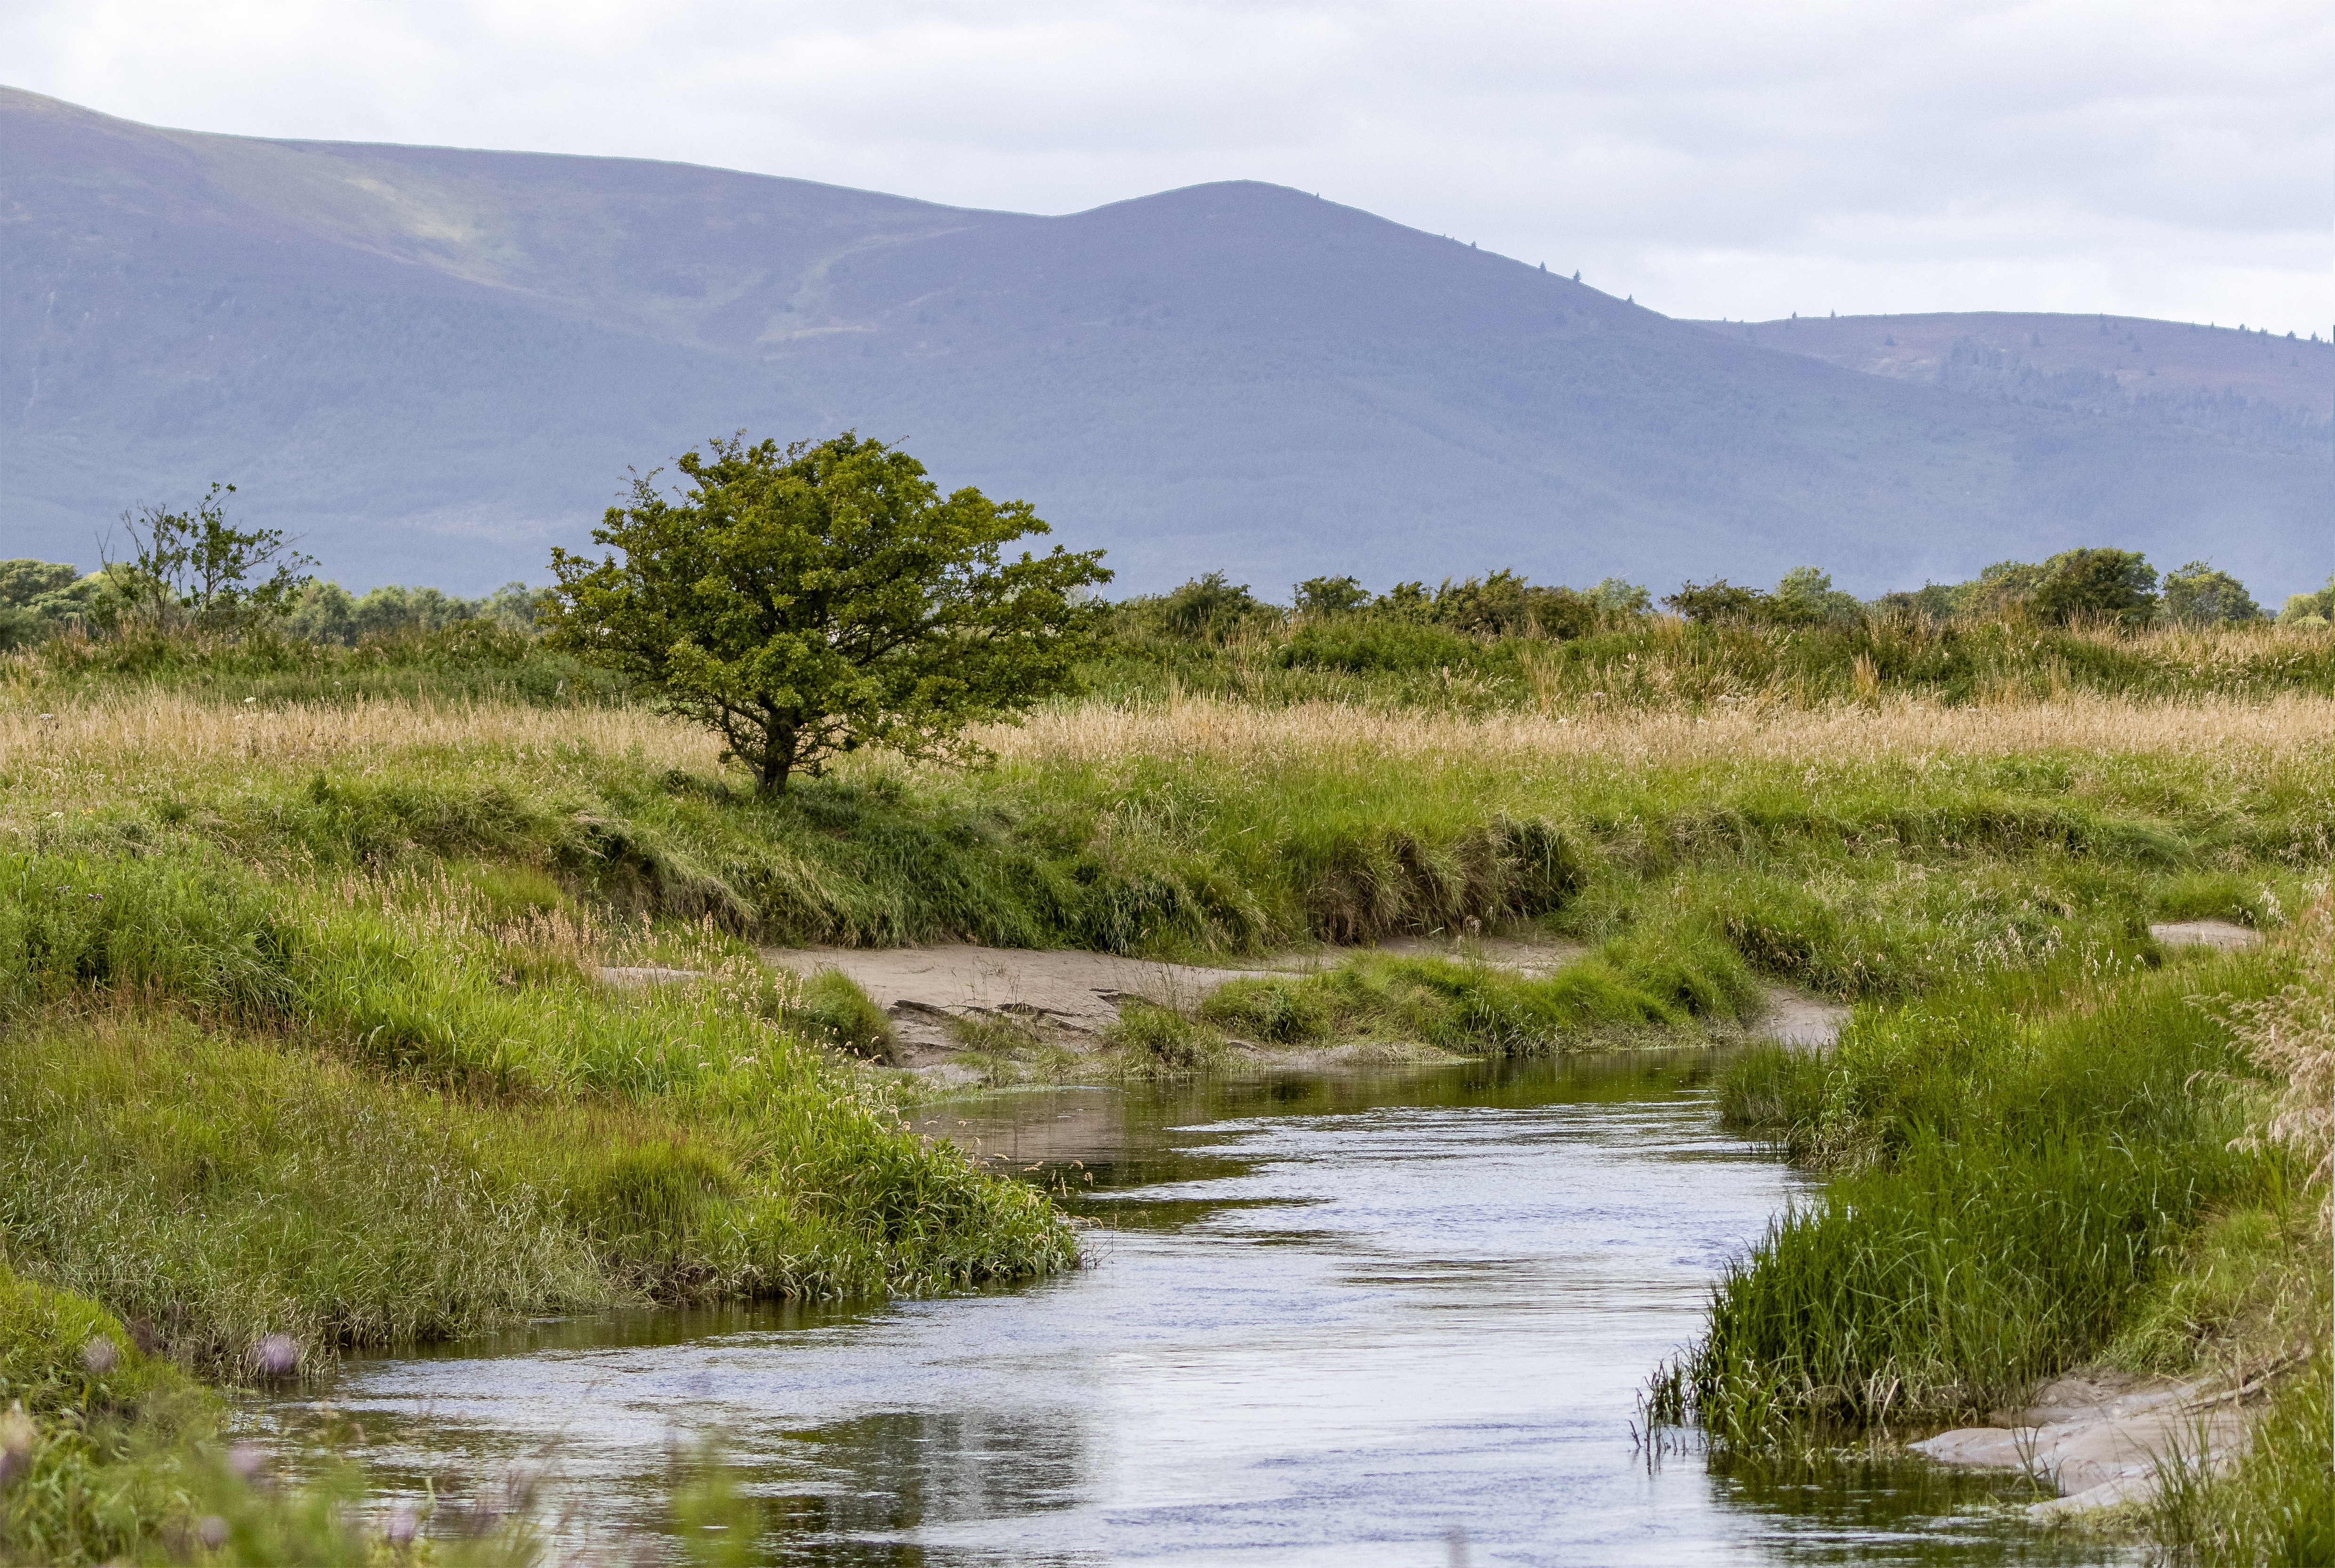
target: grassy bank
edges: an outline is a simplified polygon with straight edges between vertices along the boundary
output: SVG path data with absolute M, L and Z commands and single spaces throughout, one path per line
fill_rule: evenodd
M 1698 1426 L 1722 1458 L 1825 1447 L 1867 1432 L 1981 1422 L 2059 1372 L 2100 1361 L 2145 1373 L 2270 1380 L 2272 1402 L 2252 1454 L 2235 1472 L 2177 1476 L 2150 1523 L 2163 1546 L 2185 1559 L 2237 1563 L 2321 1561 L 2335 1539 L 2327 1486 L 2327 1253 L 2324 1083 L 2330 973 L 2323 903 L 2315 920 L 2255 953 L 2185 956 L 2155 971 L 2097 952 L 1962 982 L 1894 1009 L 1862 1011 L 1831 1059 L 1761 1050 L 1735 1063 L 1721 1085 L 1726 1120 L 1831 1175 L 1819 1198 L 1786 1218 L 1715 1287 L 1709 1333 L 1654 1384 L 1656 1416 Z M 2287 1005 L 2286 1050 L 2316 1059 L 2301 1094 L 2317 1118 L 2298 1136 L 2262 1136 L 2268 1109 L 2297 1093 L 2291 1062 L 2264 1057 L 2263 1010 Z

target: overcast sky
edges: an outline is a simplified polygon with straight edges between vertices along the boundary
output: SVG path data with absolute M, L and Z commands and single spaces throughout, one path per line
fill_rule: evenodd
M 991 208 L 1058 214 L 1206 179 L 1274 180 L 1565 272 L 1676 316 L 1993 309 L 2094 311 L 2323 332 L 2335 318 L 2335 6 L 2320 0 L 2226 4 L 2084 0 L 1732 4 L 1122 0 L 8 0 L 0 15 L 6 82 L 150 123 L 263 136 L 389 140 L 683 160 Z

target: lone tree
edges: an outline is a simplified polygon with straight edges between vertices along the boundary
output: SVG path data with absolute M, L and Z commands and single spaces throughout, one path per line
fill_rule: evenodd
M 751 767 L 764 794 L 780 794 L 797 771 L 816 775 L 833 756 L 876 743 L 915 756 L 978 756 L 962 732 L 968 724 L 1009 715 L 1074 685 L 1073 663 L 1091 644 L 1100 614 L 1079 591 L 1110 578 L 1098 551 L 1003 559 L 1001 546 L 1049 529 L 1025 501 L 995 503 L 970 487 L 944 497 L 908 454 L 848 431 L 822 442 L 746 444 L 743 433 L 677 460 L 692 488 L 670 498 L 636 478 L 630 507 L 610 508 L 593 538 L 623 553 L 597 560 L 554 549 L 555 599 L 544 615 L 550 644 L 642 680 L 670 709 L 716 729 L 728 745 L 723 756 Z
M 191 511 L 172 513 L 150 505 L 121 518 L 133 549 L 129 560 L 116 560 L 101 546 L 104 572 L 116 597 L 109 615 L 114 621 L 166 630 L 181 620 L 200 631 L 242 633 L 286 613 L 309 577 L 302 569 L 316 563 L 294 548 L 281 529 L 238 529 L 228 523 L 222 497 L 237 493 L 235 485 L 216 483 Z

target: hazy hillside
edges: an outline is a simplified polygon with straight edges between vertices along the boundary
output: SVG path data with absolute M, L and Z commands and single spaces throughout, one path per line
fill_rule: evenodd
M 1070 542 L 1109 546 L 1124 589 L 1157 586 L 1217 566 L 1275 592 L 1297 576 L 1354 570 L 1374 585 L 1512 564 L 1544 580 L 1624 575 L 1667 586 L 1689 573 L 1765 581 L 1811 560 L 1867 591 L 2082 542 L 2117 541 L 2171 562 L 2207 553 L 2272 596 L 2326 576 L 2329 455 L 2191 428 L 2023 405 L 1779 351 L 1780 332 L 1743 336 L 1667 319 L 1538 270 L 1296 192 L 1245 182 L 1178 190 L 1056 219 L 971 211 L 797 181 L 631 160 L 248 140 L 154 130 L 1 90 L 0 375 L 12 391 L 0 443 L 6 553 L 90 562 L 92 534 L 133 500 L 189 498 L 213 477 L 237 481 L 248 517 L 295 527 L 343 581 L 423 580 L 472 591 L 539 568 L 550 542 L 577 543 L 625 477 L 717 431 L 809 436 L 845 426 L 907 439 L 941 480 L 1030 498 Z
M 1862 372 L 1946 387 L 1998 401 L 2186 425 L 2297 451 L 2326 452 L 2335 434 L 2335 344 L 2222 325 L 2171 323 L 2128 317 L 2005 313 L 1962 313 L 1699 324 L 1709 330 Z

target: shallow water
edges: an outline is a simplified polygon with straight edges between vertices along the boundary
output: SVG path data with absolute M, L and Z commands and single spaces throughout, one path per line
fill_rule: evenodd
M 772 1562 L 896 1565 L 1086 1564 L 1156 1561 L 1213 1564 L 2020 1563 L 2110 1561 L 2098 1547 L 2032 1534 L 1985 1504 L 2032 1495 L 2021 1486 L 1907 1464 L 1715 1477 L 1695 1456 L 1651 1461 L 1635 1442 L 1636 1398 L 1652 1369 L 1697 1332 L 1709 1282 L 1788 1202 L 1798 1179 L 1777 1162 L 1715 1132 L 1700 1053 L 1651 1058 L 1314 1075 L 1163 1089 L 1071 1089 L 1000 1095 L 926 1116 L 926 1130 L 972 1142 L 1091 1219 L 1089 1269 L 1023 1288 L 853 1311 L 741 1310 L 569 1320 L 413 1358 L 351 1361 L 332 1386 L 272 1412 L 294 1419 L 319 1399 L 363 1422 L 370 1459 L 394 1486 L 461 1485 L 518 1461 L 542 1466 L 564 1553 L 633 1558 L 660 1523 L 672 1453 L 712 1431 L 761 1507 Z

